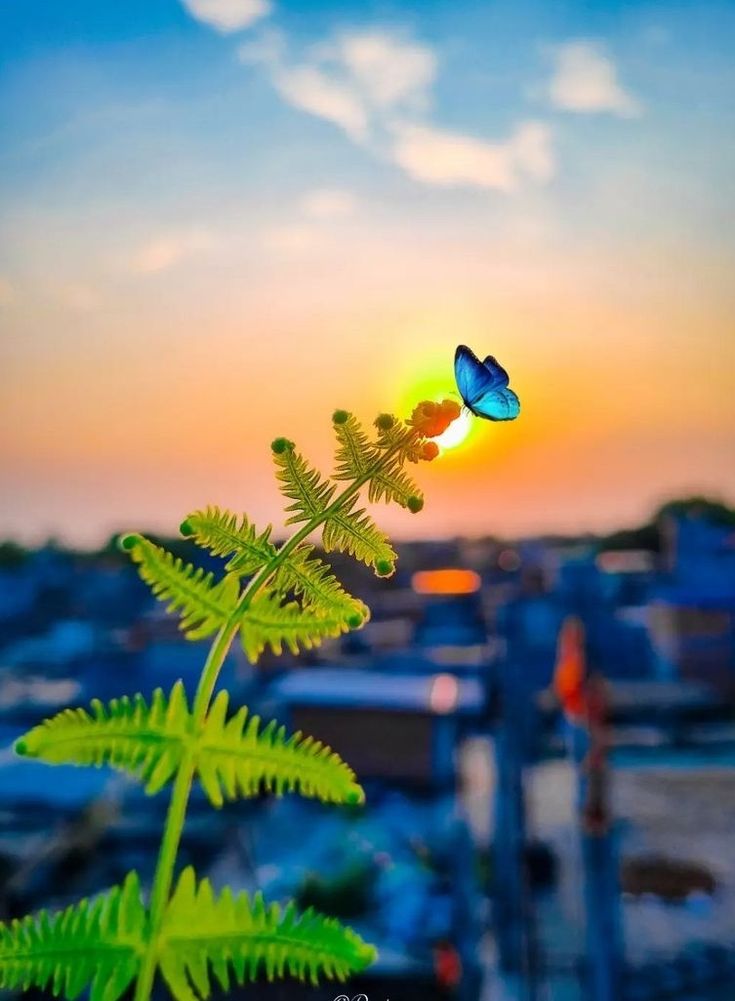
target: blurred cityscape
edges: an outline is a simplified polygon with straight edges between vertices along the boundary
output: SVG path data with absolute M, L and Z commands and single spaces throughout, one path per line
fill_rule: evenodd
M 193 796 L 180 857 L 219 886 L 263 890 L 269 900 L 294 896 L 350 923 L 379 947 L 379 963 L 344 993 L 400 1001 L 459 998 L 463 1001 L 633 1001 L 657 998 L 724 1001 L 735 995 L 735 511 L 709 500 L 671 502 L 640 529 L 598 537 L 456 540 L 401 544 L 398 574 L 380 581 L 345 559 L 331 560 L 348 588 L 371 605 L 372 618 L 365 628 L 299 658 L 266 656 L 255 671 L 234 647 L 220 681 L 236 703 L 328 742 L 355 768 L 367 791 L 367 807 L 357 810 L 265 796 L 213 811 L 200 793 Z M 26 729 L 67 706 L 170 686 L 180 677 L 193 693 L 207 645 L 187 642 L 113 543 L 97 552 L 74 552 L 52 543 L 31 552 L 8 541 L 0 547 L 0 906 L 4 920 L 42 907 L 58 907 L 119 881 L 131 868 L 151 879 L 167 800 L 166 793 L 148 799 L 135 783 L 112 771 L 49 766 L 14 757 L 11 743 Z M 331 999 L 340 991 L 287 982 L 240 990 L 244 999 Z M 576 718 L 565 656 L 586 662 L 586 725 Z M 576 649 L 559 654 L 559 635 L 572 615 L 585 629 Z M 165 540 L 178 554 L 192 558 L 189 542 Z

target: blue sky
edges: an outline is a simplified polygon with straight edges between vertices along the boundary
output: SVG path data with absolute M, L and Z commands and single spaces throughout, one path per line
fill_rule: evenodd
M 268 478 L 257 434 L 228 431 L 219 453 L 208 461 L 177 453 L 179 432 L 202 443 L 213 430 L 212 403 L 224 399 L 228 426 L 256 411 L 266 434 L 309 412 L 318 451 L 321 392 L 330 379 L 341 402 L 383 410 L 415 372 L 443 365 L 457 340 L 481 339 L 520 371 L 531 391 L 531 408 L 507 459 L 508 502 L 491 515 L 507 530 L 605 524 L 646 515 L 649 505 L 687 488 L 735 493 L 725 457 L 733 445 L 732 326 L 735 5 L 705 3 L 336 3 L 253 0 L 7 0 L 0 9 L 0 303 L 4 330 L 0 360 L 10 417 L 0 435 L 8 508 L 0 532 L 100 534 L 131 516 L 163 523 L 191 485 L 234 493 L 237 479 L 229 446 L 251 448 L 258 484 Z M 569 471 L 589 467 L 591 448 L 610 459 L 584 484 Z M 236 379 L 238 351 L 261 377 L 247 387 Z M 439 512 L 426 530 L 451 528 L 440 486 Z M 60 489 L 59 470 L 72 471 Z

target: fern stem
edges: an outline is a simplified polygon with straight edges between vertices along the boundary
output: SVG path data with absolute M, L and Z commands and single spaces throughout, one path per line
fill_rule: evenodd
M 134 1001 L 149 1001 L 156 969 L 159 932 L 171 891 L 175 866 L 195 770 L 195 763 L 190 754 L 181 761 L 174 784 L 167 814 L 152 887 L 150 905 L 150 936 L 137 980 Z M 197 704 L 205 677 L 211 675 L 216 680 L 229 649 L 238 624 L 230 620 L 222 626 L 211 647 L 204 666 L 197 691 Z M 201 713 L 196 719 L 197 725 L 202 722 L 209 704 L 208 698 Z
M 214 640 L 201 673 L 192 710 L 194 725 L 197 729 L 204 723 L 218 677 L 239 625 L 241 617 L 259 591 L 298 545 L 356 494 L 406 443 L 402 440 L 392 448 L 386 449 L 364 475 L 356 479 L 329 504 L 325 510 L 308 521 L 278 549 L 275 555 L 245 587 L 233 612 L 221 628 Z M 150 905 L 150 936 L 137 979 L 134 1001 L 149 1001 L 158 959 L 158 942 L 161 925 L 171 893 L 174 871 L 195 770 L 195 762 L 188 755 L 181 762 L 172 791 L 154 877 Z

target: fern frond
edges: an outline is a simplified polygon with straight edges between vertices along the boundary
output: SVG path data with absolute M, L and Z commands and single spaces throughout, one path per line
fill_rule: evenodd
M 286 498 L 294 502 L 286 507 L 286 512 L 294 512 L 287 519 L 286 524 L 305 522 L 322 514 L 329 504 L 335 491 L 335 485 L 324 479 L 319 472 L 311 467 L 301 454 L 296 451 L 293 443 L 283 437 L 273 441 L 272 449 L 277 469 L 276 477 L 279 482 L 281 491 Z
M 167 698 L 159 687 L 154 692 L 149 705 L 141 694 L 111 700 L 106 706 L 96 699 L 91 702 L 91 713 L 82 708 L 66 709 L 27 732 L 14 745 L 19 755 L 40 759 L 51 764 L 70 764 L 99 767 L 107 765 L 136 777 L 146 783 L 146 792 L 151 795 L 159 791 L 175 774 L 181 761 L 186 743 L 192 739 L 192 722 L 183 685 L 179 680 Z
M 423 495 L 420 489 L 402 469 L 402 460 L 397 456 L 392 462 L 382 467 L 369 481 L 368 498 L 373 503 L 383 500 L 387 502 L 393 501 L 415 513 L 423 508 Z
M 285 728 L 272 721 L 263 728 L 258 716 L 248 716 L 248 708 L 242 707 L 228 720 L 228 693 L 222 690 L 215 699 L 197 743 L 197 769 L 202 785 L 214 807 L 220 807 L 225 799 L 232 800 L 239 796 L 252 797 L 263 791 L 281 795 L 287 792 L 296 792 L 305 797 L 317 798 L 325 802 L 355 804 L 364 802 L 364 794 L 352 769 L 331 749 L 310 737 L 304 737 L 299 731 L 287 737 Z
M 90 1001 L 118 1001 L 137 974 L 147 932 L 147 916 L 141 900 L 137 873 L 127 875 L 122 887 L 114 888 L 91 901 L 85 899 L 59 912 L 50 914 L 45 911 L 0 925 L 0 988 L 28 990 L 32 987 L 51 990 L 54 995 L 74 1000 L 86 987 L 90 987 Z
M 352 497 L 341 509 L 333 513 L 324 524 L 323 535 L 323 544 L 326 552 L 341 551 L 346 552 L 373 568 L 379 576 L 390 576 L 394 571 L 397 556 L 384 533 L 375 524 L 363 509 L 354 510 L 358 498 Z
M 395 502 L 415 513 L 423 507 L 423 496 L 420 490 L 401 469 L 407 457 L 408 437 L 413 438 L 408 427 L 403 425 L 390 415 L 383 415 L 378 420 L 378 444 L 371 443 L 358 421 L 346 411 L 336 411 L 332 418 L 338 445 L 334 478 L 344 480 L 368 478 L 368 497 L 371 503 L 382 500 Z M 381 453 L 393 448 L 397 449 L 396 454 L 387 462 L 380 463 Z
M 421 439 L 417 432 L 407 424 L 391 414 L 380 414 L 375 422 L 378 432 L 376 447 L 380 450 L 389 450 L 395 453 L 401 464 L 407 459 L 414 462 L 418 460 Z
M 148 704 L 141 694 L 111 700 L 106 706 L 94 699 L 89 713 L 83 709 L 67 709 L 27 732 L 15 744 L 16 753 L 52 764 L 107 765 L 145 781 L 147 794 L 154 794 L 174 777 L 185 753 L 191 756 L 201 784 L 214 806 L 220 807 L 226 798 L 251 797 L 267 791 L 280 795 L 290 792 L 335 803 L 359 803 L 365 799 L 351 768 L 329 748 L 299 733 L 290 736 L 273 721 L 262 728 L 260 719 L 244 707 L 227 720 L 228 694 L 220 691 L 202 727 L 196 729 L 181 681 L 175 684 L 169 697 L 157 688 Z
M 317 984 L 320 978 L 343 980 L 352 973 L 362 970 L 375 959 L 375 951 L 354 932 L 337 921 L 309 910 L 299 915 L 291 903 L 283 910 L 276 904 L 267 906 L 259 893 L 251 901 L 245 892 L 235 895 L 227 888 L 217 897 L 207 879 L 197 885 L 194 870 L 189 866 L 182 873 L 163 920 L 160 944 L 160 970 L 176 1001 L 197 1001 L 209 998 L 212 991 L 211 975 L 223 991 L 227 991 L 233 979 L 239 984 L 255 980 L 263 971 L 269 980 L 288 975 Z
M 374 464 L 376 456 L 376 449 L 355 417 L 346 411 L 338 409 L 333 416 L 333 424 L 337 440 L 336 465 L 334 478 L 338 480 L 349 480 L 361 478 L 366 475 Z
M 143 580 L 150 585 L 155 596 L 164 601 L 168 601 L 167 611 L 178 611 L 181 616 L 181 627 L 188 639 L 201 639 L 217 631 L 224 623 L 234 609 L 239 596 L 239 583 L 236 575 L 228 575 L 215 585 L 213 572 L 206 573 L 202 568 L 196 568 L 139 535 L 132 534 L 121 538 L 121 547 L 127 551 L 138 566 L 138 571 Z
M 295 549 L 278 568 L 273 579 L 274 588 L 284 594 L 292 593 L 302 597 L 304 606 L 327 617 L 342 617 L 347 625 L 354 629 L 366 622 L 370 612 L 363 602 L 346 592 L 327 564 L 319 558 L 312 556 L 314 546 L 303 544 Z
M 336 637 L 361 624 L 363 619 L 356 615 L 352 622 L 346 621 L 343 614 L 326 615 L 292 601 L 282 602 L 282 596 L 277 592 L 263 590 L 257 594 L 242 616 L 240 632 L 242 647 L 251 663 L 255 663 L 268 646 L 277 656 L 282 653 L 284 646 L 295 655 L 302 649 L 311 649 L 320 644 L 325 637 Z
M 209 506 L 204 510 L 198 510 L 189 515 L 181 524 L 181 532 L 216 556 L 231 556 L 225 570 L 243 576 L 252 575 L 272 559 L 276 551 L 274 544 L 270 541 L 271 525 L 259 534 L 245 514 L 240 517 L 217 506 Z

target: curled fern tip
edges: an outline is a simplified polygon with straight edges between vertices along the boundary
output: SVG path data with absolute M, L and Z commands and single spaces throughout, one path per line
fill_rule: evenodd
M 383 559 L 379 559 L 375 565 L 376 574 L 380 577 L 390 577 L 395 571 L 395 562 Z
M 424 499 L 416 494 L 408 498 L 407 504 L 408 510 L 412 513 L 417 513 L 421 511 L 424 505 Z
M 382 413 L 375 419 L 375 426 L 382 431 L 388 431 L 394 426 L 395 422 L 393 415 L 386 413 Z
M 271 445 L 272 450 L 275 454 L 280 455 L 293 449 L 294 443 L 284 437 L 279 437 L 274 440 Z
M 119 549 L 125 552 L 132 550 L 142 537 L 136 533 L 129 533 L 119 537 L 118 544 Z
M 334 424 L 339 425 L 345 424 L 349 418 L 349 414 L 346 410 L 338 409 L 333 414 L 332 419 Z
M 194 529 L 191 524 L 190 520 L 187 518 L 182 521 L 179 527 L 180 534 L 185 537 L 190 537 L 195 534 Z

